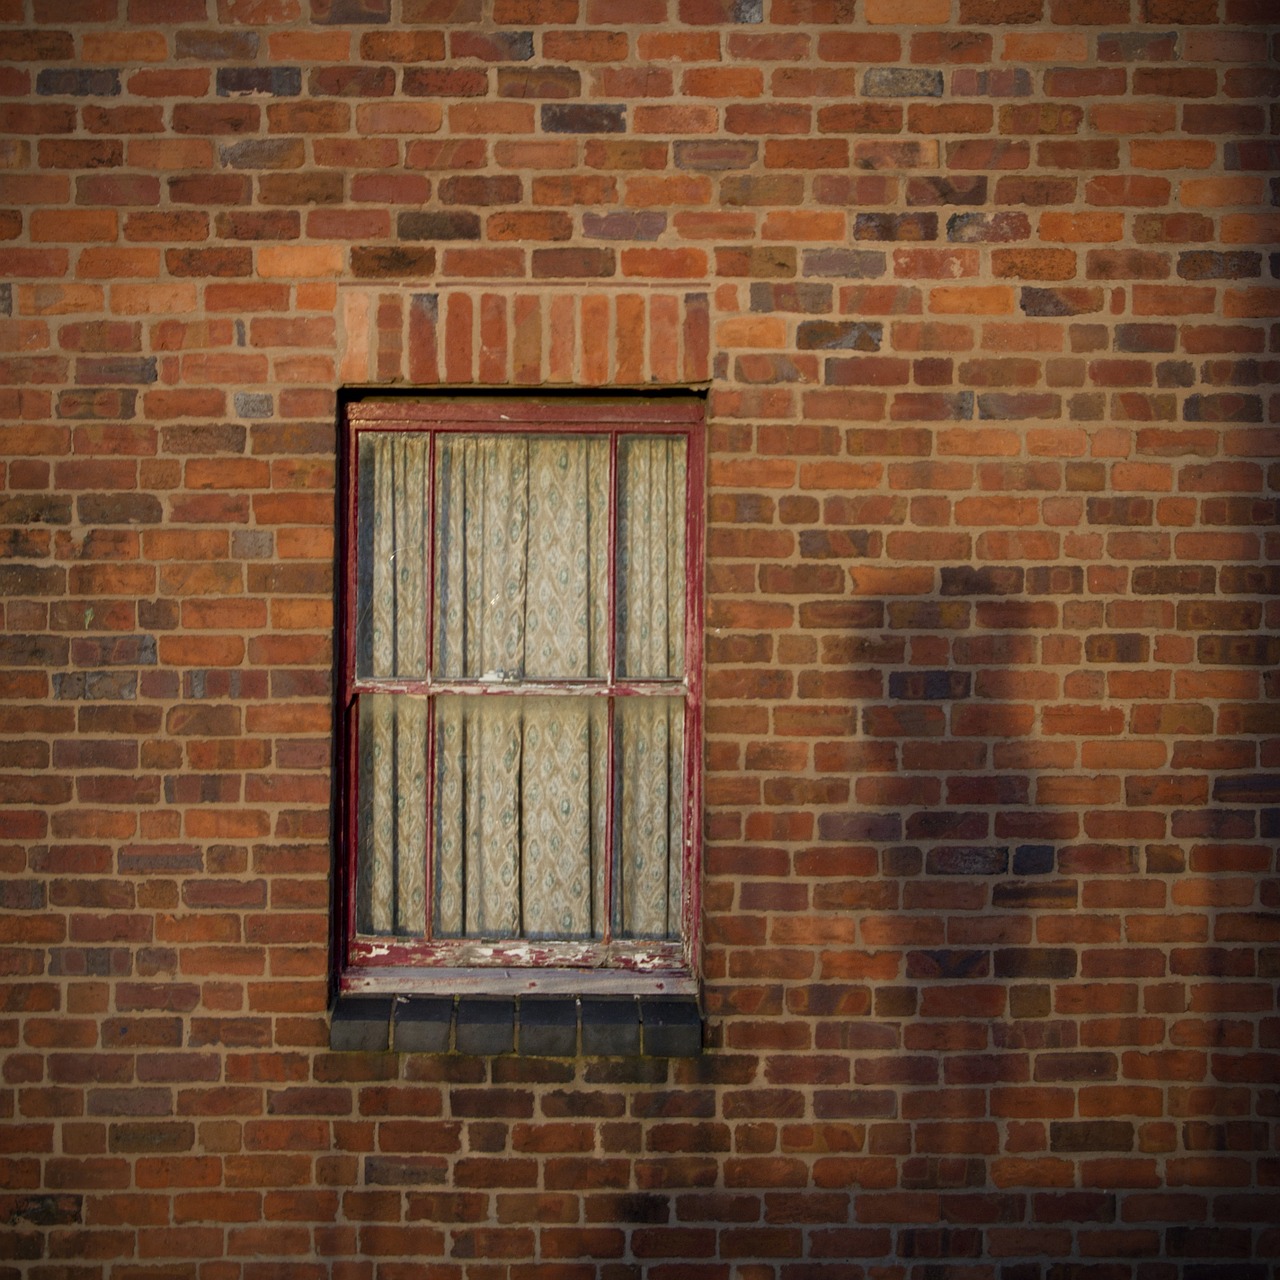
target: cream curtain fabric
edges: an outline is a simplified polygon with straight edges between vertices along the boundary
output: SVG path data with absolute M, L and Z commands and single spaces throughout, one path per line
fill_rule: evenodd
M 441 678 L 582 680 L 607 675 L 609 445 L 605 437 L 449 437 L 440 442 L 436 653 Z M 437 765 L 435 919 L 437 934 L 458 936 L 586 938 L 600 934 L 603 923 L 606 734 L 601 699 L 588 697 L 496 698 L 442 698 L 437 705 Z
M 506 691 L 524 681 L 604 681 L 609 667 L 609 440 L 604 436 L 439 435 L 435 462 L 434 678 L 484 682 Z M 508 694 L 439 696 L 435 702 L 435 770 L 432 807 L 433 933 L 438 937 L 590 939 L 604 934 L 609 707 L 607 698 L 589 694 Z M 684 673 L 685 448 L 683 439 L 624 437 L 619 446 L 615 666 L 628 679 L 680 679 Z M 620 697 L 614 713 L 614 930 L 622 937 L 678 936 L 683 818 L 683 698 Z M 361 931 L 405 936 L 425 930 L 427 700 L 407 693 L 363 695 L 361 721 L 361 819 L 358 917 Z M 418 678 L 426 672 L 427 438 L 371 434 L 361 445 L 361 500 L 374 510 L 367 535 L 368 586 L 359 597 L 358 662 L 367 676 Z
M 658 437 L 627 437 L 619 444 L 618 588 L 618 674 L 635 680 L 684 676 L 686 458 L 684 440 Z M 678 937 L 683 841 L 683 701 L 658 698 L 621 698 L 616 718 L 619 866 L 616 927 L 623 937 Z
M 361 578 L 367 589 L 358 599 L 357 653 L 363 674 L 381 678 L 424 677 L 426 670 L 427 467 L 428 439 L 427 435 L 363 435 L 360 458 L 362 496 L 368 495 L 368 521 L 362 532 L 369 558 L 369 572 Z M 369 746 L 362 760 L 362 854 L 356 909 L 361 929 L 374 934 L 421 934 L 425 926 L 426 741 L 427 707 L 423 699 L 380 695 L 366 698 L 362 705 L 360 742 Z

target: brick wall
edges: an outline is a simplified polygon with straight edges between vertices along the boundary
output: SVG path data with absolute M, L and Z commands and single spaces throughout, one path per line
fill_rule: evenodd
M 665 1277 L 1262 1280 L 1277 1267 L 1280 934 L 1277 577 L 1280 45 L 1270 0 L 0 0 L 0 698 L 0 1222 L 0 1277 L 142 1280 Z M 341 385 L 618 386 L 709 384 L 705 1054 L 694 1060 L 330 1053 L 327 1018 L 335 423 Z

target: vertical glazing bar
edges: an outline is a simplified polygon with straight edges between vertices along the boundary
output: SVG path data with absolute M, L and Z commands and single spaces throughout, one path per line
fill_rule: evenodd
M 426 725 L 426 785 L 424 789 L 425 816 L 423 856 L 426 860 L 424 873 L 425 903 L 424 938 L 430 942 L 434 937 L 434 832 L 436 745 L 436 697 L 428 691 Z M 435 656 L 435 576 L 437 551 L 435 510 L 436 500 L 435 463 L 437 432 L 431 431 L 428 438 L 426 488 L 427 551 L 426 582 L 424 587 L 426 640 L 426 676 L 429 690 L 433 687 Z
M 615 736 L 617 609 L 618 474 L 618 454 L 619 434 L 616 426 L 609 434 L 608 526 L 606 674 L 608 686 L 605 778 L 606 792 L 605 826 L 603 855 L 605 859 L 604 876 L 602 938 L 605 944 L 611 943 L 613 934 L 613 889 L 616 858 L 614 809 L 615 805 Z

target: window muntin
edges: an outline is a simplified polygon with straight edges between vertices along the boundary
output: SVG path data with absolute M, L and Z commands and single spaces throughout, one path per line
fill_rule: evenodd
M 680 401 L 392 402 L 353 405 L 348 415 L 349 616 L 342 700 L 347 723 L 346 913 L 343 985 L 517 966 L 590 975 L 591 985 L 695 971 L 697 936 L 698 675 L 700 671 L 700 514 L 692 495 L 701 478 L 700 403 Z

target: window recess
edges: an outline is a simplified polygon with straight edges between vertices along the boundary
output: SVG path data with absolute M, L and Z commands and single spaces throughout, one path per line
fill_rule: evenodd
M 349 404 L 343 430 L 344 564 L 340 689 L 341 739 L 339 986 L 343 992 L 689 994 L 696 990 L 698 936 L 703 443 L 701 399 L 562 398 L 370 399 Z

